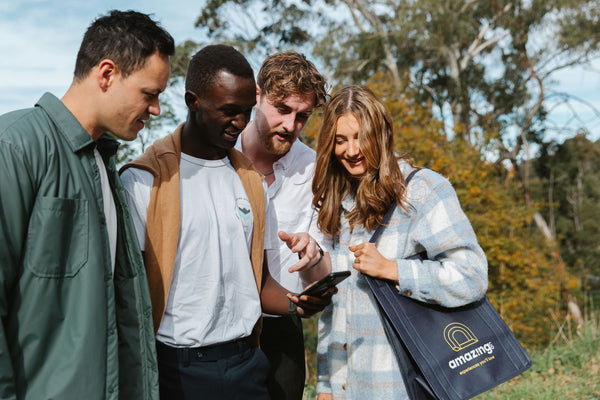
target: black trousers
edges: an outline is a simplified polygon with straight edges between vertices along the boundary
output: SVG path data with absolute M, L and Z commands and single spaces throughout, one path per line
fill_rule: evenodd
M 266 381 L 269 365 L 264 353 L 258 348 L 250 346 L 246 339 L 211 346 L 196 348 L 174 348 L 156 341 L 159 375 L 160 400 L 270 400 L 266 385 Z
M 267 386 L 272 400 L 302 400 L 305 381 L 305 363 L 304 342 L 301 322 L 299 317 L 264 317 L 262 333 L 260 339 L 261 347 L 271 364 L 267 381 Z

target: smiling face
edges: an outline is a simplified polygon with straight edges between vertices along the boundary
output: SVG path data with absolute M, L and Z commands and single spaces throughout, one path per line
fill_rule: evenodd
M 117 73 L 107 90 L 110 94 L 110 99 L 106 103 L 110 110 L 102 123 L 106 131 L 110 132 L 120 139 L 129 141 L 135 139 L 137 135 L 151 115 L 159 116 L 160 112 L 158 95 L 165 90 L 170 71 L 169 57 L 156 52 L 148 58 L 142 68 L 125 77 Z
M 353 114 L 345 114 L 338 118 L 336 125 L 334 149 L 334 153 L 336 158 L 344 167 L 350 175 L 357 177 L 362 176 L 367 170 L 367 162 L 360 150 L 359 135 L 360 124 Z
M 202 141 L 201 152 L 198 156 L 207 159 L 217 159 L 225 157 L 227 151 L 234 146 L 240 133 L 244 129 L 250 118 L 251 112 L 256 100 L 255 83 L 254 78 L 245 78 L 239 77 L 223 69 L 216 75 L 214 80 L 200 96 L 188 91 L 185 96 L 191 111 L 195 111 L 195 124 L 197 128 L 197 140 Z
M 292 94 L 280 100 L 270 98 L 269 96 L 261 93 L 260 89 L 257 89 L 257 106 L 254 121 L 258 134 L 259 139 L 265 149 L 274 155 L 281 156 L 287 153 L 295 140 L 297 139 L 308 120 L 313 110 L 315 103 L 315 94 Z

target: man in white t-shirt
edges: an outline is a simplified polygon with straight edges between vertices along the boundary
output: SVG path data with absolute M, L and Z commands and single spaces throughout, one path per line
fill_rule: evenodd
M 206 46 L 192 57 L 187 70 L 185 100 L 189 110 L 187 119 L 174 133 L 156 142 L 137 160 L 125 166 L 121 177 L 128 194 L 133 218 L 144 257 L 152 301 L 157 343 L 160 394 L 163 399 L 269 399 L 265 384 L 269 362 L 257 346 L 262 313 L 311 315 L 324 307 L 330 298 L 299 298 L 289 293 L 270 276 L 263 250 L 279 247 L 265 193 L 263 177 L 245 156 L 233 148 L 239 135 L 246 125 L 256 101 L 253 71 L 244 56 L 230 46 Z M 302 251 L 304 259 L 311 257 Z
M 288 233 L 299 232 L 309 232 L 316 247 L 320 243 L 323 249 L 327 250 L 330 241 L 316 228 L 316 217 L 312 204 L 312 181 L 314 173 L 315 151 L 297 139 L 314 109 L 326 103 L 325 81 L 314 65 L 301 54 L 294 52 L 275 53 L 266 58 L 258 74 L 257 81 L 255 115 L 238 139 L 236 148 L 244 153 L 265 176 L 269 205 L 274 210 L 276 230 Z M 271 398 L 281 400 L 302 400 L 305 379 L 305 361 L 302 325 L 297 316 L 281 316 L 265 315 L 261 339 L 261 347 L 269 359 L 271 366 L 267 383 Z M 290 273 L 288 269 L 298 262 L 297 254 L 292 253 L 285 242 L 281 241 L 277 248 L 267 250 L 268 263 L 271 275 L 284 287 L 294 293 L 301 292 L 307 284 L 329 273 L 319 258 L 311 263 L 308 268 L 299 273 Z

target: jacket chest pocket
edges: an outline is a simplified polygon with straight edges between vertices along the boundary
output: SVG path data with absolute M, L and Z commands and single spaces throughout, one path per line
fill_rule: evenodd
M 89 230 L 88 201 L 80 199 L 67 199 L 44 197 L 38 197 L 30 218 L 24 261 L 24 265 L 36 276 L 46 278 L 53 278 L 74 277 L 86 263 L 88 258 Z

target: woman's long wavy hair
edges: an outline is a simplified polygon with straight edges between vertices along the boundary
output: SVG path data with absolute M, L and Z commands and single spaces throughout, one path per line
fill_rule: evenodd
M 317 147 L 316 168 L 312 186 L 314 196 L 313 204 L 318 211 L 318 226 L 322 232 L 330 236 L 339 234 L 341 225 L 342 201 L 346 196 L 351 195 L 355 198 L 355 207 L 347 212 L 351 231 L 358 226 L 363 226 L 370 231 L 377 227 L 394 201 L 405 210 L 405 182 L 398 165 L 398 157 L 393 151 L 393 127 L 391 117 L 382 103 L 372 91 L 364 86 L 357 85 L 343 88 L 333 95 L 325 110 L 323 122 L 318 136 Z M 345 168 L 336 158 L 334 151 L 337 122 L 340 117 L 348 114 L 354 115 L 359 124 L 358 138 L 360 151 L 367 163 L 367 170 L 361 177 L 352 177 Z

